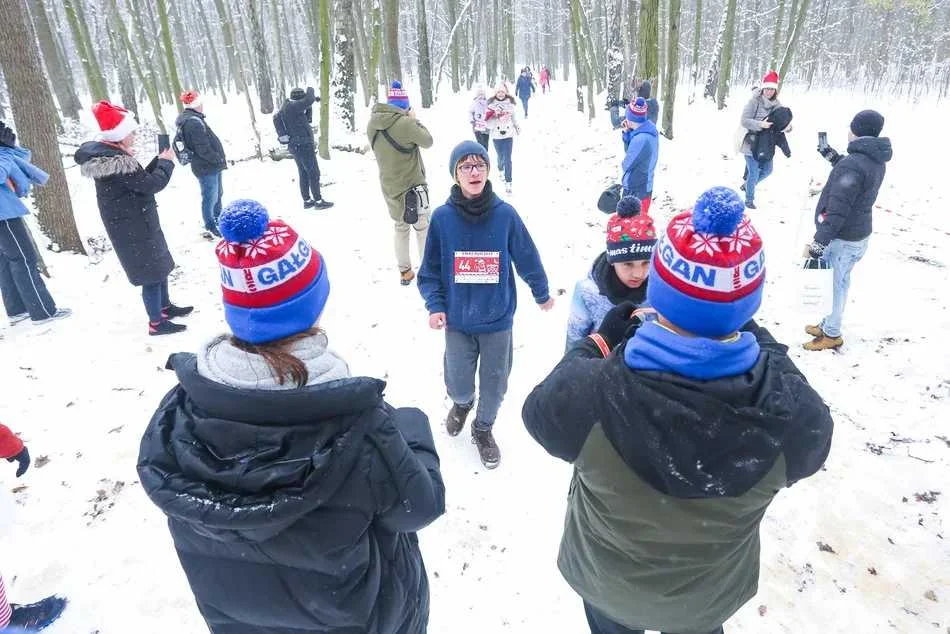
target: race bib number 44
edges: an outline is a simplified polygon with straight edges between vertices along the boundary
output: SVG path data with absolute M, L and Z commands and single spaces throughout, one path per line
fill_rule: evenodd
M 466 284 L 498 284 L 500 277 L 500 251 L 457 251 L 454 258 L 454 277 L 455 283 Z

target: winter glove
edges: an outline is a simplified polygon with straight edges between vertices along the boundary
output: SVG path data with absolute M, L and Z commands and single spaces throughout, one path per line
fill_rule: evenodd
M 593 338 L 601 348 L 598 338 L 605 344 L 608 352 L 633 335 L 643 322 L 640 316 L 632 314 L 636 307 L 632 302 L 626 301 L 617 305 L 606 314 Z
M 25 447 L 15 456 L 6 459 L 10 462 L 18 461 L 19 465 L 16 472 L 16 478 L 21 477 L 28 469 L 31 463 L 31 459 L 27 448 Z
M 3 122 L 0 122 L 0 146 L 3 146 L 12 148 L 16 147 L 16 135 L 11 128 L 7 127 Z
M 804 256 L 808 258 L 817 259 L 821 259 L 827 246 L 813 241 L 811 244 L 806 245 Z
M 819 147 L 818 152 L 827 160 L 833 165 L 841 158 L 839 153 L 830 146 L 823 147 Z

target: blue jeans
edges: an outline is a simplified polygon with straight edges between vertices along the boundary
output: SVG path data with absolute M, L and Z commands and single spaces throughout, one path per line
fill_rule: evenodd
M 820 327 L 825 334 L 830 337 L 840 337 L 844 311 L 849 291 L 851 272 L 857 262 L 861 260 L 866 253 L 869 241 L 869 237 L 859 241 L 832 240 L 824 252 L 822 258 L 833 268 L 833 297 L 832 312 L 822 320 Z
M 508 138 L 504 139 L 495 139 L 493 142 L 497 155 L 498 169 L 500 173 L 503 173 L 505 182 L 509 183 L 512 182 L 512 160 L 513 138 Z
M 162 311 L 170 305 L 167 277 L 166 280 L 160 283 L 142 285 L 142 295 L 144 304 L 150 321 L 154 323 L 160 322 L 163 318 Z
M 767 178 L 773 171 L 773 160 L 763 161 L 757 161 L 752 156 L 746 155 L 745 157 L 747 170 L 746 189 L 746 200 L 750 202 L 754 202 L 755 190 L 757 184 Z
M 0 220 L 0 292 L 7 314 L 11 317 L 27 313 L 34 322 L 55 316 L 57 309 L 37 268 L 37 257 L 30 238 L 27 225 L 22 217 Z
M 524 112 L 526 119 L 528 116 L 528 102 L 529 98 L 525 97 L 521 97 L 521 101 L 523 106 Z
M 644 630 L 640 629 L 631 629 L 612 621 L 607 617 L 585 601 L 584 604 L 585 612 L 592 634 L 644 634 Z M 708 634 L 723 634 L 723 629 L 721 626 L 712 631 Z
M 220 171 L 214 173 L 197 177 L 199 182 L 202 198 L 202 213 L 205 229 L 215 234 L 218 234 L 218 221 L 222 208 L 223 183 L 222 172 Z

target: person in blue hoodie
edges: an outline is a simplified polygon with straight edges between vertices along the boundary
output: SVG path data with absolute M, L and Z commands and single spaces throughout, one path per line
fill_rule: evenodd
M 486 148 L 473 141 L 466 141 L 455 147 L 450 155 L 449 170 L 455 182 L 448 200 L 433 213 L 417 285 L 428 310 L 430 328 L 445 331 L 444 377 L 448 394 L 454 403 L 446 419 L 446 429 L 450 436 L 458 436 L 475 402 L 475 377 L 477 368 L 479 377 L 478 406 L 471 436 L 484 466 L 490 470 L 500 463 L 500 451 L 491 431 L 505 395 L 512 362 L 512 325 L 517 303 L 514 269 L 530 287 L 535 301 L 546 312 L 553 307 L 546 274 L 535 244 L 515 209 L 494 194 L 489 178 L 490 161 Z
M 648 286 L 649 262 L 657 241 L 657 236 L 652 218 L 648 215 L 641 213 L 640 201 L 634 197 L 625 197 L 618 203 L 615 214 L 608 221 L 606 235 L 606 250 L 597 257 L 587 277 L 576 283 L 567 326 L 567 347 L 595 332 L 608 312 L 615 306 L 623 302 L 631 302 L 647 319 L 647 306 L 646 295 Z
M 0 121 L 0 292 L 6 312 L 12 325 L 30 319 L 34 325 L 69 316 L 72 312 L 67 308 L 57 308 L 37 268 L 37 256 L 24 217 L 30 213 L 21 200 L 30 193 L 32 185 L 44 185 L 50 176 L 32 164 L 30 150 L 17 146 L 16 133 Z
M 648 215 L 652 199 L 654 174 L 658 158 L 658 132 L 656 126 L 648 117 L 648 106 L 643 98 L 638 98 L 627 107 L 625 120 L 623 124 L 624 130 L 623 136 L 625 152 L 625 157 L 622 162 L 622 180 L 624 196 L 634 196 L 641 200 L 641 212 Z
M 525 67 L 522 72 L 516 83 L 516 94 L 520 99 L 524 110 L 525 118 L 528 119 L 528 102 L 530 98 L 536 90 L 529 68 Z

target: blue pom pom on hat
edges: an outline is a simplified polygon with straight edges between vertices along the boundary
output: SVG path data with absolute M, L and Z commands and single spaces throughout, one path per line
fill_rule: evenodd
M 629 121 L 639 123 L 645 123 L 648 117 L 648 107 L 646 102 L 642 97 L 638 97 L 633 101 L 629 103 L 626 112 L 626 119 Z
M 396 80 L 392 82 L 392 83 L 387 95 L 387 104 L 406 110 L 410 110 L 410 104 L 407 92 L 404 90 L 400 81 Z
M 738 193 L 726 187 L 715 187 L 703 192 L 692 209 L 676 215 L 662 233 L 653 255 L 647 298 L 656 311 L 677 326 L 695 335 L 712 338 L 727 336 L 735 332 L 753 317 L 761 304 L 765 279 L 765 258 L 761 238 L 744 212 L 744 205 Z
M 269 221 L 269 215 L 266 209 L 256 201 L 248 199 L 240 199 L 231 202 L 223 209 L 218 221 L 220 232 L 225 240 L 235 243 L 244 243 L 260 238 L 267 229 Z

